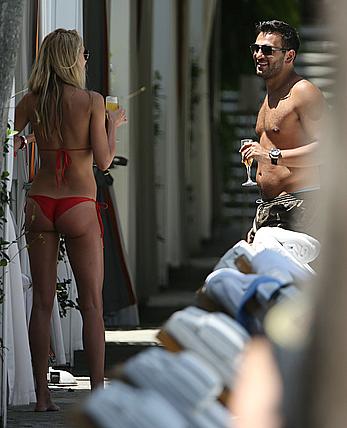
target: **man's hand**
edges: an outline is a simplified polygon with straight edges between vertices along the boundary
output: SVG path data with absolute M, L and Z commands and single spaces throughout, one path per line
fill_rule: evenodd
M 247 143 L 242 146 L 240 150 L 241 155 L 243 160 L 255 159 L 257 162 L 270 163 L 271 163 L 271 160 L 270 160 L 268 151 L 263 148 L 258 142 L 252 141 L 251 143 Z

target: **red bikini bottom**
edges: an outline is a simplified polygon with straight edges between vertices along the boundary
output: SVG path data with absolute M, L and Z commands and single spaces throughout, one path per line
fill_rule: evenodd
M 28 197 L 32 199 L 39 205 L 42 212 L 51 222 L 55 223 L 58 218 L 65 212 L 76 205 L 83 202 L 90 201 L 95 203 L 96 207 L 97 215 L 100 227 L 102 239 L 104 236 L 104 229 L 101 216 L 100 209 L 100 204 L 95 200 L 91 198 L 85 197 L 78 197 L 76 196 L 72 197 L 54 198 L 42 195 L 28 195 Z

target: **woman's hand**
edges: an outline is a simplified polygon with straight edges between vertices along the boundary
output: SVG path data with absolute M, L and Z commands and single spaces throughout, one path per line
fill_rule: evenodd
M 125 110 L 126 109 L 120 108 L 114 111 L 108 110 L 109 109 L 106 110 L 108 119 L 111 122 L 116 126 L 116 128 L 120 127 L 122 124 L 127 123 L 127 118 Z
M 23 149 L 28 143 L 35 143 L 36 141 L 34 133 L 29 134 L 24 136 L 19 136 L 18 134 L 14 136 L 14 152 L 16 153 L 19 149 Z

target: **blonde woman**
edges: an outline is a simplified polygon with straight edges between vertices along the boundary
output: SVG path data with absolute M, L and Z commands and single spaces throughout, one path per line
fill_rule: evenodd
M 103 267 L 103 254 L 102 225 L 96 201 L 96 187 L 92 166 L 94 161 L 101 170 L 107 169 L 115 155 L 116 129 L 127 120 L 123 109 L 116 112 L 108 111 L 107 130 L 105 126 L 105 110 L 103 97 L 99 94 L 85 89 L 85 65 L 89 55 L 79 34 L 74 30 L 58 29 L 46 36 L 41 47 L 29 81 L 29 92 L 16 107 L 15 130 L 22 131 L 29 122 L 35 135 L 40 157 L 40 167 L 27 197 L 26 212 L 26 225 L 34 298 L 29 330 L 33 369 L 36 383 L 36 411 L 52 411 L 60 409 L 51 400 L 46 378 L 50 338 L 50 319 L 56 288 L 58 246 L 60 233 L 64 235 L 69 258 L 77 285 L 79 297 L 78 302 L 83 321 L 83 341 L 89 368 L 92 389 L 104 382 L 104 331 L 102 301 Z M 18 137 L 23 145 L 24 137 Z

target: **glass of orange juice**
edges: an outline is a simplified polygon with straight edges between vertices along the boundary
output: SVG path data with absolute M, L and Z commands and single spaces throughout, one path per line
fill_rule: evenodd
M 118 108 L 119 110 L 119 101 L 117 96 L 107 96 L 106 99 L 106 108 L 107 110 L 116 111 Z

